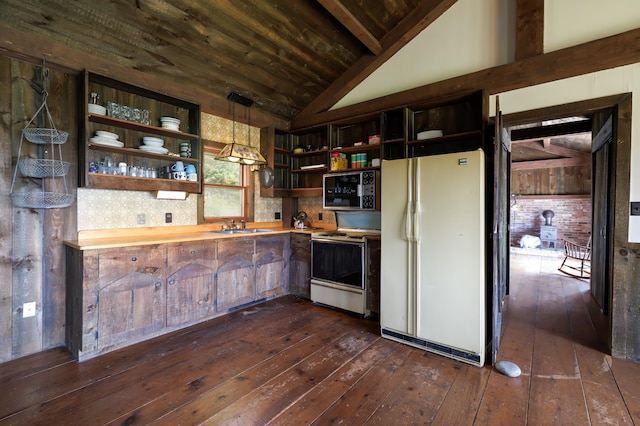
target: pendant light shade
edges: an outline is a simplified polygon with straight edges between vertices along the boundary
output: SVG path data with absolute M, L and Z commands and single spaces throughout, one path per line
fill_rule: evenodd
M 237 93 L 233 92 L 227 98 L 232 101 L 233 128 L 232 143 L 227 144 L 216 156 L 216 160 L 235 162 L 240 162 L 247 165 L 258 165 L 267 164 L 266 160 L 256 148 L 250 145 L 251 140 L 250 109 L 253 101 Z M 235 133 L 235 106 L 236 102 L 248 107 L 248 139 L 247 144 L 243 144 L 236 142 Z

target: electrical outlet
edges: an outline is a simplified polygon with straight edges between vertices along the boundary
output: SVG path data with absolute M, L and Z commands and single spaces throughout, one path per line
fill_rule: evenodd
M 165 223 L 172 223 L 172 213 L 168 212 L 166 213 L 165 214 Z
M 279 212 L 275 212 L 275 220 L 280 220 L 281 218 L 281 213 Z
M 323 213 L 321 212 L 319 213 L 318 214 L 318 220 L 322 221 L 323 219 Z
M 25 302 L 23 305 L 23 318 L 25 318 L 32 317 L 36 315 L 36 302 Z
M 630 215 L 633 216 L 640 216 L 640 202 L 631 202 L 630 205 L 631 203 Z
M 145 224 L 146 222 L 146 216 L 144 213 L 141 213 L 137 214 L 137 224 L 140 225 Z

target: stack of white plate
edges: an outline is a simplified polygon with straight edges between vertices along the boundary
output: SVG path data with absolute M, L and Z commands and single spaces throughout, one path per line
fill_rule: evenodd
M 119 142 L 117 134 L 106 131 L 96 131 L 94 137 L 90 138 L 90 142 L 92 143 L 110 146 L 123 147 L 125 143 Z
M 170 117 L 161 117 L 160 120 L 162 127 L 168 130 L 179 131 L 180 120 L 176 118 Z
M 138 148 L 143 151 L 148 152 L 160 154 L 167 154 L 169 149 L 163 148 L 164 140 L 160 138 L 148 136 L 142 137 L 143 145 Z

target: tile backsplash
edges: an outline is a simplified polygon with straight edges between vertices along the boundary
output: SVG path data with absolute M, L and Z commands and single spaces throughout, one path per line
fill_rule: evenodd
M 78 230 L 124 228 L 163 226 L 192 225 L 197 224 L 197 194 L 190 194 L 186 200 L 166 200 L 156 199 L 152 192 L 110 190 L 78 188 L 77 197 L 77 212 Z M 165 223 L 165 213 L 172 213 L 172 224 Z M 138 223 L 138 215 L 144 215 L 144 224 Z

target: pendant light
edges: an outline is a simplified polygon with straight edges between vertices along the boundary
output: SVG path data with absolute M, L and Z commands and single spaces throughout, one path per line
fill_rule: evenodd
M 240 162 L 247 165 L 257 166 L 268 163 L 256 148 L 250 145 L 251 141 L 250 108 L 253 103 L 253 101 L 237 93 L 233 92 L 226 97 L 232 102 L 232 142 L 226 145 L 216 156 L 216 160 L 227 161 L 236 163 Z M 243 144 L 236 142 L 235 133 L 235 106 L 236 102 L 248 108 L 248 139 L 247 144 Z

